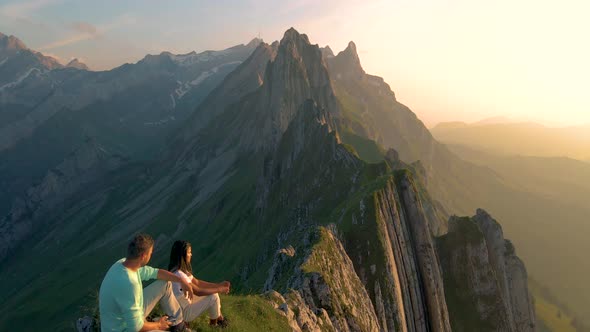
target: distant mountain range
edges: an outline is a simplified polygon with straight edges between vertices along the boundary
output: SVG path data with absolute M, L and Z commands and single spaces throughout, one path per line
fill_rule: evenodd
M 171 241 L 180 238 L 192 241 L 195 269 L 204 279 L 230 278 L 237 292 L 269 292 L 285 311 L 294 330 L 380 331 L 535 331 L 536 318 L 527 283 L 527 271 L 516 253 L 526 253 L 525 260 L 546 254 L 544 244 L 525 236 L 533 221 L 544 226 L 553 218 L 535 218 L 547 201 L 523 192 L 490 168 L 463 161 L 436 140 L 411 110 L 399 102 L 387 83 L 363 71 L 354 42 L 335 56 L 330 49 L 311 44 L 307 36 L 289 28 L 280 41 L 269 45 L 258 40 L 223 51 L 181 55 L 163 53 L 105 72 L 90 72 L 73 68 L 56 68 L 22 79 L 1 92 L 8 125 L 0 127 L 0 167 L 14 172 L 1 179 L 10 203 L 0 221 L 0 262 L 0 295 L 9 309 L 0 320 L 0 329 L 7 329 L 17 320 L 27 330 L 66 330 L 80 313 L 79 306 L 93 304 L 92 296 L 111 261 L 120 257 L 130 236 L 141 229 L 157 237 L 153 265 L 164 267 Z M 515 244 L 505 239 L 503 229 L 490 213 L 503 224 Z M 581 270 L 577 266 L 562 270 L 563 274 Z M 543 235 L 555 229 L 539 229 Z
M 148 55 L 136 64 L 126 64 L 109 71 L 93 72 L 85 70 L 85 65 L 73 59 L 66 68 L 53 59 L 28 49 L 17 38 L 2 35 L 0 45 L 0 109 L 0 215 L 7 212 L 14 196 L 24 196 L 27 188 L 41 181 L 46 172 L 57 165 L 72 151 L 78 148 L 88 136 L 107 149 L 134 160 L 144 160 L 153 158 L 165 143 L 168 135 L 181 126 L 198 105 L 223 78 L 247 58 L 261 41 L 256 38 L 246 45 L 240 45 L 221 51 L 210 51 L 180 55 L 164 52 L 159 55 Z
M 438 140 L 447 144 L 464 144 L 468 141 L 470 146 L 496 154 L 550 157 L 568 157 L 585 161 L 590 161 L 590 124 L 576 127 L 556 128 L 550 128 L 534 123 L 510 123 L 493 121 L 481 123 L 468 124 L 461 122 L 454 122 L 442 123 L 431 129 L 432 135 Z
M 64 66 L 56 59 L 30 49 L 20 40 L 16 37 L 11 35 L 9 36 L 0 33 L 0 91 L 11 87 L 21 82 L 31 75 L 38 75 L 49 70 L 72 67 L 73 68 L 88 70 L 87 66 L 76 59 L 74 59 Z

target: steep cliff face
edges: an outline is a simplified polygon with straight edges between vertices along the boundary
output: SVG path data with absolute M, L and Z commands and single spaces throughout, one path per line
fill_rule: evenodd
M 515 254 L 512 244 L 503 238 L 501 227 L 484 210 L 478 210 L 475 217 L 452 217 L 449 222 L 449 234 L 439 238 L 438 242 L 445 283 L 445 288 L 453 330 L 460 331 L 469 331 L 476 329 L 488 331 L 535 331 L 535 320 L 534 309 L 528 289 L 526 271 L 522 263 Z
M 439 223 L 424 212 L 418 188 L 408 171 L 392 172 L 390 165 L 403 166 L 398 160 L 391 160 L 392 164 L 384 163 L 368 165 L 355 158 L 355 152 L 341 145 L 331 123 L 329 114 L 318 109 L 316 104 L 310 101 L 305 103 L 291 123 L 265 168 L 265 173 L 257 188 L 268 188 L 257 195 L 265 212 L 276 219 L 286 218 L 281 227 L 284 236 L 279 236 L 280 243 L 290 247 L 278 251 L 265 282 L 265 290 L 275 289 L 283 291 L 304 286 L 311 289 L 304 292 L 312 293 L 327 281 L 316 276 L 295 288 L 293 278 L 305 264 L 293 258 L 298 252 L 300 258 L 306 247 L 305 236 L 292 235 L 308 225 L 331 222 L 331 228 L 343 240 L 346 258 L 351 260 L 353 273 L 349 268 L 327 260 L 318 260 L 322 255 L 312 255 L 319 266 L 324 266 L 335 278 L 348 280 L 358 278 L 368 296 L 368 304 L 362 306 L 372 310 L 371 319 L 361 325 L 366 328 L 384 330 L 421 331 L 427 330 L 450 331 L 440 270 L 434 249 L 430 225 Z M 351 281 L 329 287 L 337 287 L 339 293 L 356 293 L 355 283 Z M 337 330 L 344 329 L 333 311 L 325 309 Z M 317 313 L 317 303 L 300 294 L 306 306 Z M 311 321 L 322 321 L 319 315 Z
M 347 250 L 364 285 L 371 296 L 381 327 L 386 330 L 413 331 L 433 330 L 438 331 L 450 331 L 441 273 L 432 239 L 429 218 L 424 212 L 417 188 L 409 172 L 405 170 L 384 173 L 378 178 L 375 187 L 353 200 L 357 204 L 352 204 L 342 212 L 341 227 Z M 350 217 L 350 225 L 345 224 Z
M 515 331 L 533 331 L 535 322 L 534 306 L 528 288 L 528 278 L 526 269 L 523 263 L 518 256 L 516 256 L 514 245 L 508 240 L 504 240 L 502 228 L 499 223 L 490 216 L 487 212 L 479 208 L 473 218 L 481 230 L 485 238 L 491 265 L 496 272 L 496 274 L 502 294 L 503 300 L 508 309 L 508 317 L 514 325 Z
M 263 84 L 265 73 L 268 63 L 274 59 L 276 55 L 276 50 L 271 46 L 261 41 L 250 56 L 233 71 L 227 75 L 221 84 L 214 89 L 191 116 L 187 125 L 183 127 L 182 136 L 185 140 L 194 136 L 198 133 L 200 129 L 207 126 L 210 120 L 220 115 L 230 105 L 237 102 L 246 95 L 253 92 Z
M 309 99 L 313 100 L 318 106 L 335 116 L 340 112 L 331 85 L 327 67 L 323 60 L 319 46 L 310 44 L 308 37 L 292 28 L 286 31 L 278 47 L 276 56 L 266 69 L 264 79 L 264 83 L 255 98 L 250 101 L 248 107 L 249 112 L 241 110 L 240 118 L 247 117 L 246 123 L 250 122 L 259 130 L 255 132 L 241 133 L 242 145 L 254 150 L 272 151 L 277 145 L 282 135 L 287 129 L 303 102 Z
M 326 311 L 332 325 L 336 331 L 380 331 L 379 325 L 373 304 L 363 284 L 355 272 L 353 264 L 340 242 L 326 228 L 321 228 L 313 235 L 317 238 L 310 252 L 296 272 L 292 275 L 288 287 L 295 290 L 301 298 L 303 303 L 315 313 L 319 313 L 318 322 Z

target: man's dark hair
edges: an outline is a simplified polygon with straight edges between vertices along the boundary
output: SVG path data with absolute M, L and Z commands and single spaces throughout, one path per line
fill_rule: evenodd
M 154 246 L 154 239 L 149 235 L 144 233 L 140 233 L 135 236 L 131 241 L 128 246 L 127 253 L 127 258 L 132 259 L 139 258 L 143 254 L 148 252 L 150 248 Z

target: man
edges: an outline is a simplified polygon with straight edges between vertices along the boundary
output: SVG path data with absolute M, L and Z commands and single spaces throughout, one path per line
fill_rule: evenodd
M 183 319 L 182 311 L 172 291 L 171 281 L 182 283 L 185 296 L 192 298 L 192 287 L 181 278 L 163 269 L 157 269 L 147 266 L 152 254 L 154 243 L 153 239 L 148 234 L 137 234 L 128 245 L 127 256 L 114 263 L 106 274 L 101 285 L 99 295 L 99 304 L 101 327 L 102 332 L 109 331 L 151 331 L 155 330 L 190 331 Z M 146 318 L 158 302 L 168 316 L 164 316 L 157 322 L 148 322 Z M 143 290 L 142 280 L 159 279 Z

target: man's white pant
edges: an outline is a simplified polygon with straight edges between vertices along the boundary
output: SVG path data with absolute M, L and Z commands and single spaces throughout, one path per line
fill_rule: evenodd
M 180 323 L 184 320 L 181 307 L 173 293 L 171 282 L 161 280 L 157 280 L 142 290 L 143 292 L 144 303 L 143 304 L 144 314 L 145 318 L 149 315 L 156 305 L 159 302 L 163 311 L 169 316 L 169 320 L 174 326 Z
M 187 321 L 192 321 L 200 315 L 206 310 L 208 310 L 210 320 L 211 319 L 215 319 L 221 316 L 221 307 L 219 295 L 216 293 L 211 295 L 205 296 L 193 296 L 192 300 L 190 303 L 187 299 L 182 296 L 178 296 L 177 299 L 182 308 L 184 320 Z

